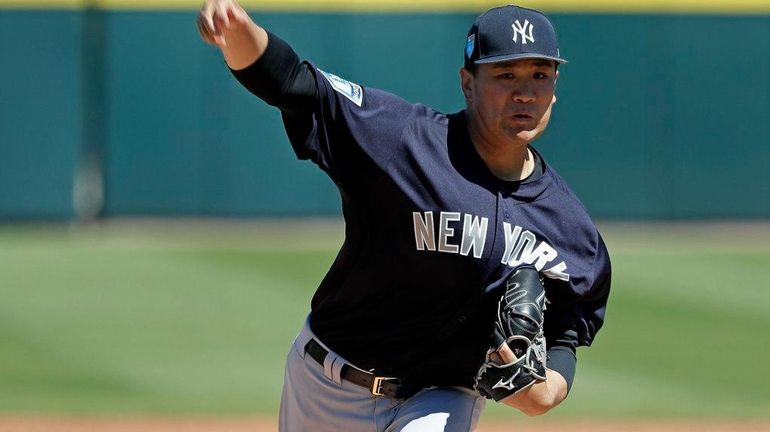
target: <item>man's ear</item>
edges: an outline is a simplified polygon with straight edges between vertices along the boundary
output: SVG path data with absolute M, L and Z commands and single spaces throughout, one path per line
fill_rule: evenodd
M 558 68 L 555 72 L 554 84 L 555 86 L 558 81 L 559 75 L 559 73 Z
M 459 71 L 461 82 L 461 89 L 466 100 L 468 103 L 472 98 L 472 85 L 474 77 L 468 70 L 463 67 L 460 67 Z

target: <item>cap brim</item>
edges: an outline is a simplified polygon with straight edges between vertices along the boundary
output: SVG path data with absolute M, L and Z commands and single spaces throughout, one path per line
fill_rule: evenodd
M 552 60 L 556 62 L 561 64 L 568 63 L 567 60 L 557 57 L 534 53 L 518 53 L 514 54 L 495 56 L 489 57 L 481 59 L 474 61 L 475 64 L 485 64 L 494 63 L 513 60 L 528 59 L 543 59 Z

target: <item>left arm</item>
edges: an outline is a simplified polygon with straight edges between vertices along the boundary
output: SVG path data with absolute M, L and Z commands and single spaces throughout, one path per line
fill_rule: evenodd
M 575 376 L 578 333 L 558 319 L 544 330 L 545 291 L 541 277 L 534 267 L 520 267 L 505 282 L 506 289 L 498 304 L 497 319 L 494 325 L 492 340 L 493 347 L 476 376 L 475 388 L 483 396 L 516 408 L 530 416 L 545 414 L 566 399 Z M 567 315 L 562 310 L 559 317 Z
M 551 315 L 545 321 L 545 336 L 548 341 L 546 381 L 536 381 L 532 386 L 501 400 L 505 404 L 517 409 L 530 416 L 542 415 L 557 406 L 566 399 L 574 381 L 576 369 L 576 348 L 581 345 L 590 345 L 596 333 L 602 325 L 611 282 L 611 270 L 609 256 L 603 241 L 597 232 L 595 260 L 592 267 L 593 273 L 588 279 L 591 287 L 575 306 L 565 309 L 549 308 Z M 509 363 L 516 358 L 505 343 L 499 348 L 497 358 L 491 357 L 492 360 Z
M 550 369 L 546 369 L 546 380 L 535 383 L 526 389 L 501 400 L 501 402 L 511 407 L 518 409 L 527 415 L 532 416 L 543 415 L 566 399 L 568 392 L 568 385 L 566 379 L 559 373 Z M 494 355 L 492 359 L 505 364 L 513 362 L 516 358 L 513 353 L 506 344 L 498 351 L 499 355 L 496 359 Z

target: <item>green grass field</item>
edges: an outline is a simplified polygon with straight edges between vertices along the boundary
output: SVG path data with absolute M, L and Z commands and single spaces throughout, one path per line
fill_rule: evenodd
M 170 221 L 77 226 L 0 225 L 0 413 L 83 413 L 228 414 L 275 413 L 279 401 L 284 355 L 309 308 L 310 296 L 334 257 L 341 240 L 342 224 L 313 222 L 213 223 Z M 557 417 L 770 417 L 770 337 L 770 225 L 680 225 L 607 225 L 603 227 L 614 265 L 614 282 L 606 323 L 593 347 L 579 351 L 578 373 L 572 396 L 551 415 Z M 491 408 L 492 416 L 504 410 Z

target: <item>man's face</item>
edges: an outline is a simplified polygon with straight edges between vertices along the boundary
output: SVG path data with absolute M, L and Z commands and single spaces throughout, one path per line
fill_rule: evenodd
M 480 134 L 490 141 L 497 142 L 512 140 L 530 142 L 540 135 L 547 125 L 550 118 L 552 104 L 556 101 L 554 94 L 556 79 L 558 75 L 554 61 L 538 59 L 523 59 L 489 64 L 479 64 L 475 76 L 465 69 L 461 69 L 462 86 L 471 120 Z

